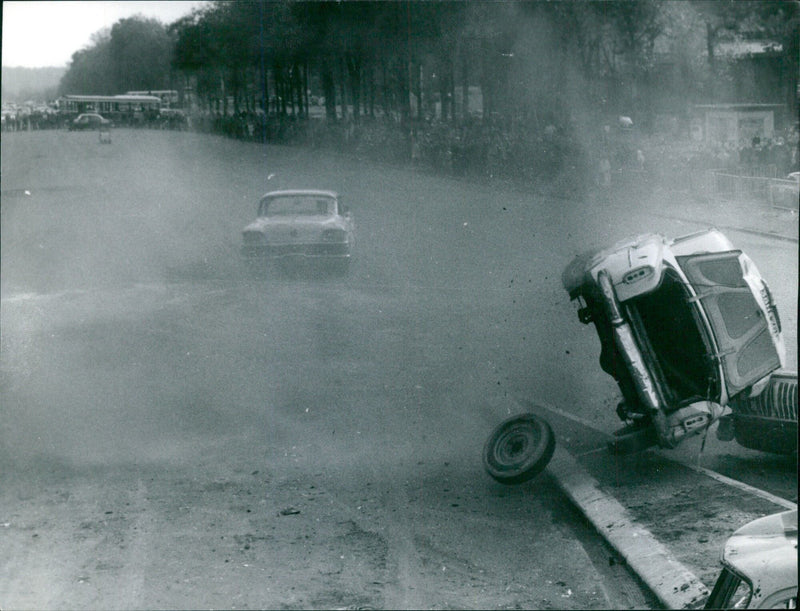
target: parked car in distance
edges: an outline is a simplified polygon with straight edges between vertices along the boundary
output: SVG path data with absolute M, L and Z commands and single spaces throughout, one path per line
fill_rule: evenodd
M 78 115 L 73 121 L 69 123 L 68 129 L 71 131 L 80 130 L 109 129 L 112 125 L 111 121 L 106 119 L 99 114 L 93 113 L 86 113 Z
M 175 129 L 185 129 L 188 125 L 188 118 L 186 114 L 182 109 L 166 108 L 162 108 L 159 112 L 159 117 L 162 125 Z
M 266 193 L 259 201 L 256 220 L 246 226 L 243 231 L 242 255 L 257 266 L 262 262 L 266 265 L 270 261 L 280 260 L 284 261 L 317 260 L 332 263 L 337 271 L 344 272 L 349 266 L 354 240 L 354 225 L 349 211 L 335 192 L 322 190 L 281 190 Z
M 756 519 L 737 530 L 725 543 L 721 556 L 722 570 L 705 605 L 705 609 L 796 609 L 798 592 L 798 559 L 797 550 L 798 534 L 797 509 Z

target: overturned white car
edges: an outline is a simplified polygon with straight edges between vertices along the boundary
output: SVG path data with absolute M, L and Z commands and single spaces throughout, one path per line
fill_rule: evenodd
M 618 432 L 614 447 L 619 452 L 633 451 L 656 444 L 672 449 L 684 438 L 701 432 L 722 418 L 742 445 L 763 451 L 791 452 L 797 449 L 797 373 L 775 372 L 784 365 L 785 348 L 777 309 L 768 287 L 752 260 L 715 228 L 675 239 L 649 233 L 575 258 L 564 271 L 561 281 L 572 299 L 579 302 L 579 318 L 584 324 L 594 323 L 601 342 L 600 366 L 618 382 L 623 398 L 616 411 L 627 426 Z

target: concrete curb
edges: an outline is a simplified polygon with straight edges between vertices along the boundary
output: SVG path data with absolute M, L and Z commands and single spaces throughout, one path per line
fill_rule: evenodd
M 602 491 L 599 484 L 579 463 L 570 453 L 557 445 L 547 470 L 567 497 L 592 524 L 597 531 L 620 555 L 666 609 L 696 609 L 702 606 L 709 594 L 709 589 L 644 527 L 633 518 L 625 507 L 612 496 Z M 510 395 L 489 397 L 488 403 L 493 413 L 508 416 L 528 411 Z
M 709 593 L 708 588 L 690 571 L 677 560 L 648 530 L 634 520 L 623 506 L 613 497 L 603 492 L 596 481 L 567 451 L 557 447 L 554 456 L 547 469 L 564 492 L 606 540 L 626 561 L 628 565 L 640 578 L 667 609 L 697 609 L 704 603 Z
M 758 230 L 741 228 L 732 226 L 728 227 L 723 226 L 719 228 L 721 229 L 757 235 L 763 237 L 789 242 L 796 243 L 799 241 L 797 237 L 788 236 L 769 231 Z

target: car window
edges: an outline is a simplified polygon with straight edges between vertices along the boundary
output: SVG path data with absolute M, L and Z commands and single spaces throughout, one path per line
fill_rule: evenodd
M 724 567 L 705 605 L 704 609 L 742 609 L 747 608 L 752 597 L 752 589 L 749 583 L 727 568 Z
M 325 215 L 332 214 L 334 209 L 334 203 L 332 199 L 327 197 L 299 196 L 276 196 L 263 201 L 260 207 L 260 215 L 277 216 L 314 215 Z
M 741 251 L 732 251 L 678 257 L 679 263 L 694 287 L 703 304 L 718 344 L 719 356 L 726 374 L 728 393 L 733 396 L 780 366 L 780 359 L 769 333 L 768 320 L 763 315 L 755 298 L 744 278 L 740 260 Z

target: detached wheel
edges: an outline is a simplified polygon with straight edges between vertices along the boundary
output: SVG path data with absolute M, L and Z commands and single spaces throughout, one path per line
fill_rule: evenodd
M 519 484 L 531 479 L 546 467 L 553 455 L 555 448 L 555 437 L 549 423 L 532 414 L 521 414 L 508 419 L 496 427 L 486 442 L 483 453 L 483 460 L 486 471 L 495 480 L 505 485 Z

